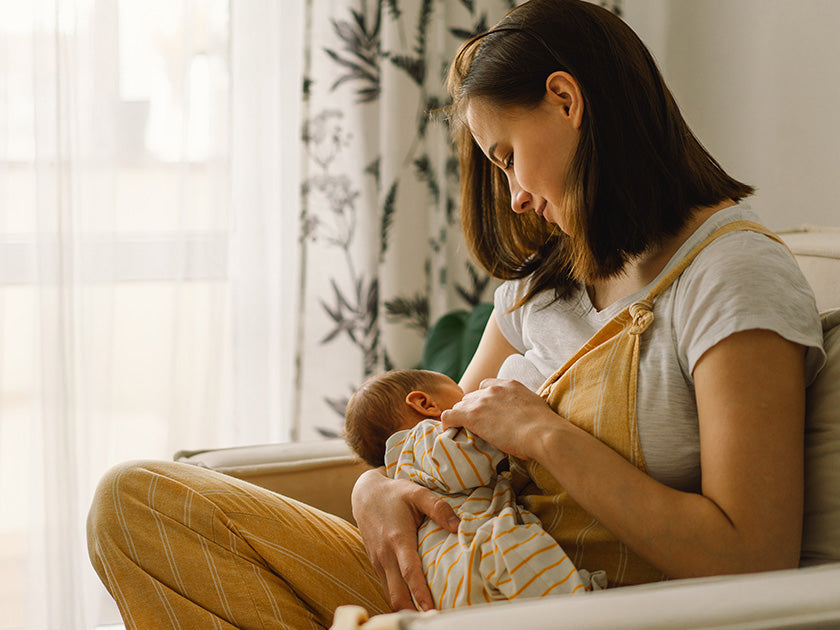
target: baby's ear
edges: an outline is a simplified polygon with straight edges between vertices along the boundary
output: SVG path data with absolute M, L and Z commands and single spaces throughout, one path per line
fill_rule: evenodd
M 436 418 L 440 417 L 442 411 L 432 398 L 427 393 L 420 391 L 411 391 L 406 397 L 406 404 L 424 417 L 430 418 L 431 417 Z

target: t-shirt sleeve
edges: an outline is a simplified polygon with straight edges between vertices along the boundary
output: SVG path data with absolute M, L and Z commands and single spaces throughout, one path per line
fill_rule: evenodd
M 500 330 L 508 342 L 520 353 L 525 352 L 526 346 L 523 334 L 523 318 L 524 308 L 519 308 L 511 311 L 512 306 L 516 303 L 522 281 L 510 280 L 504 282 L 498 286 L 494 294 L 494 315 Z
M 753 329 L 772 330 L 787 340 L 806 346 L 806 378 L 810 384 L 824 362 L 821 326 L 813 292 L 791 254 L 784 246 L 758 233 L 736 232 L 721 237 L 705 249 L 681 277 L 676 288 L 674 327 L 680 364 L 690 379 L 697 361 L 704 353 L 725 338 L 735 333 Z

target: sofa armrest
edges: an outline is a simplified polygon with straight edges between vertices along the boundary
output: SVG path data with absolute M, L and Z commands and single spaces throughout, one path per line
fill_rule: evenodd
M 679 628 L 683 630 L 705 628 L 731 629 L 822 628 L 840 628 L 840 563 L 812 568 L 690 580 L 677 580 L 649 585 L 619 588 L 573 597 L 560 597 L 509 603 L 503 602 L 450 611 L 430 616 L 406 616 L 394 626 L 407 630 L 459 630 L 463 628 L 481 628 L 485 630 L 506 630 L 523 626 L 522 620 L 527 619 L 525 626 L 530 630 L 579 630 L 644 628 L 649 630 Z
M 200 466 L 239 478 L 300 501 L 353 522 L 350 505 L 350 494 L 357 477 L 369 467 L 355 456 L 341 439 L 321 441 L 271 444 L 196 451 L 180 451 L 174 455 L 176 461 Z

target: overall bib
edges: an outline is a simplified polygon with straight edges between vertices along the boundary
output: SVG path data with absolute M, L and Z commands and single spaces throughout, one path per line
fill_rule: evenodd
M 762 233 L 781 243 L 780 239 L 761 225 L 748 221 L 737 221 L 721 227 L 704 240 L 654 286 L 645 298 L 630 305 L 594 334 L 584 346 L 544 383 L 538 392 L 555 412 L 599 439 L 645 473 L 646 467 L 638 434 L 636 406 L 640 337 L 654 321 L 654 302 L 681 274 L 704 248 L 720 236 L 738 230 Z M 539 517 L 544 527 L 558 542 L 579 569 L 606 570 L 610 586 L 636 584 L 666 579 L 665 575 L 639 557 L 579 505 L 539 463 L 515 460 L 510 467 L 515 477 L 525 472 L 528 478 L 518 495 L 518 502 Z

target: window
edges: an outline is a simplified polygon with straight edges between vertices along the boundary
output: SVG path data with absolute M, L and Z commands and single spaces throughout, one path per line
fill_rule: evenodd
M 0 628 L 87 627 L 116 620 L 114 609 L 102 591 L 85 557 L 84 518 L 95 483 L 109 463 L 137 457 L 170 457 L 177 447 L 228 445 L 254 436 L 268 440 L 266 432 L 241 430 L 233 423 L 237 377 L 232 376 L 236 357 L 233 277 L 247 275 L 248 270 L 231 271 L 232 217 L 232 86 L 233 11 L 260 13 L 258 4 L 212 0 L 75 0 L 0 3 L 0 458 Z M 293 19 L 265 21 L 262 40 L 294 42 L 278 28 L 297 28 Z M 253 181 L 277 175 L 245 169 Z M 270 117 L 278 116 L 260 103 L 247 103 Z M 258 36 L 249 31 L 238 42 Z M 253 119 L 253 111 L 237 115 Z

